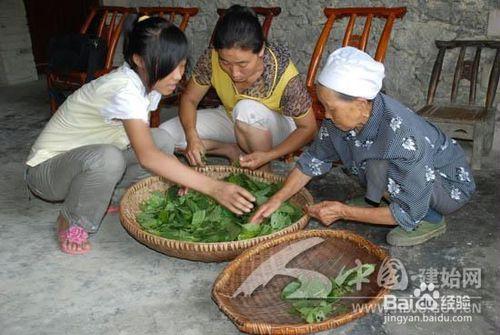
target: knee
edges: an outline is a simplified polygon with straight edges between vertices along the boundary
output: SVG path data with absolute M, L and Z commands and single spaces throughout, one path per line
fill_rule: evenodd
M 86 160 L 87 169 L 100 171 L 107 174 L 111 176 L 115 175 L 121 177 L 124 172 L 126 168 L 126 163 L 122 151 L 113 145 L 107 144 L 99 145 L 94 151 L 90 159 Z
M 238 121 L 251 126 L 261 129 L 267 129 L 269 123 L 268 120 L 271 115 L 272 115 L 272 111 L 268 107 L 257 101 L 249 99 L 243 99 L 238 102 L 235 106 L 232 114 L 234 122 L 238 125 Z
M 155 128 L 151 129 L 154 138 L 155 138 L 155 134 L 160 132 L 165 133 L 170 137 L 171 141 L 174 145 L 181 143 L 186 140 L 185 139 L 184 131 L 180 122 L 179 116 L 174 118 L 163 123 L 158 127 L 160 128 Z M 158 137 L 163 136 L 159 133 Z M 156 142 L 155 139 L 155 143 L 159 146 Z
M 167 154 L 173 154 L 176 142 L 172 135 L 167 131 L 165 129 L 155 128 L 156 129 L 151 129 L 151 133 L 155 144 L 160 150 Z

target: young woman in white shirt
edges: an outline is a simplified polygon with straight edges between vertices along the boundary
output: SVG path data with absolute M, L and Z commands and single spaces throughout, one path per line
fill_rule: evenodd
M 62 209 L 57 219 L 57 230 L 61 251 L 72 254 L 81 254 L 90 251 L 88 233 L 96 233 L 116 187 L 123 188 L 151 173 L 164 177 L 173 182 L 209 195 L 237 215 L 252 210 L 254 197 L 241 187 L 210 178 L 184 165 L 173 155 L 174 143 L 168 133 L 149 128 L 149 112 L 157 108 L 161 95 L 171 95 L 184 72 L 187 54 L 187 40 L 182 31 L 162 18 L 152 17 L 138 20 L 126 37 L 124 47 L 125 64 L 116 70 L 85 85 L 68 97 L 48 123 L 33 146 L 27 161 L 27 171 L 26 178 L 28 186 L 33 193 L 47 201 L 63 201 Z

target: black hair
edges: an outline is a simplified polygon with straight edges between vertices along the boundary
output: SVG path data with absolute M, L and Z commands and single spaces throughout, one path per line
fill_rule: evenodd
M 215 28 L 213 44 L 214 48 L 219 50 L 221 49 L 240 48 L 246 50 L 250 50 L 256 54 L 261 50 L 265 42 L 265 38 L 263 32 L 262 27 L 254 11 L 248 7 L 237 5 L 232 5 L 225 13 Z
M 151 89 L 155 83 L 170 74 L 183 60 L 187 58 L 188 45 L 186 36 L 179 28 L 161 17 L 151 17 L 140 21 L 136 18 L 129 32 L 125 34 L 124 47 L 123 51 L 124 57 L 128 64 L 137 72 L 137 67 L 133 60 L 133 55 L 137 54 L 143 59 L 147 76 L 145 85 Z

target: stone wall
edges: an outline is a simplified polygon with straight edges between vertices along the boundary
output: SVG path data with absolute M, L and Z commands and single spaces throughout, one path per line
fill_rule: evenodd
M 30 37 L 24 5 L 22 0 L 0 0 L 0 86 L 32 81 L 37 79 L 37 74 L 33 57 Z
M 270 33 L 269 40 L 288 45 L 300 72 L 305 76 L 314 47 L 325 20 L 322 8 L 327 7 L 381 6 L 407 6 L 407 15 L 395 23 L 385 61 L 387 76 L 384 84 L 386 92 L 413 108 L 420 107 L 424 105 L 431 71 L 437 51 L 433 41 L 437 39 L 449 40 L 454 39 L 487 39 L 488 13 L 499 5 L 497 0 L 448 0 L 370 1 L 366 0 L 348 1 L 304 0 L 261 0 L 255 1 L 241 0 L 237 3 L 253 6 L 280 6 L 283 12 L 274 20 Z M 195 61 L 202 50 L 207 44 L 217 18 L 216 7 L 227 7 L 237 2 L 228 0 L 174 0 L 170 1 L 152 0 L 103 0 L 105 5 L 134 6 L 171 6 L 200 7 L 200 13 L 192 19 L 186 31 L 191 47 L 192 61 Z M 341 42 L 344 25 L 340 24 L 332 33 L 328 52 L 338 48 Z M 488 80 L 485 67 L 481 68 L 479 83 L 481 87 L 479 91 L 484 91 Z M 449 93 L 449 78 L 443 86 L 447 89 L 438 92 L 441 97 Z M 446 60 L 445 69 L 453 69 L 454 63 Z M 374 40 L 368 47 L 372 55 Z M 380 31 L 380 25 L 374 25 L 374 31 Z

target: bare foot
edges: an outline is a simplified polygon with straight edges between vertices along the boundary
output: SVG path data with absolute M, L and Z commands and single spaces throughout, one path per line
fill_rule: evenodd
M 225 156 L 229 159 L 231 164 L 235 164 L 240 162 L 239 161 L 240 156 L 244 154 L 244 153 L 237 144 L 228 144 L 228 145 L 226 148 L 226 154 Z
M 60 244 L 60 248 L 63 252 L 74 255 L 87 253 L 91 248 L 90 244 L 88 241 L 88 233 L 80 227 L 75 225 L 70 227 L 66 219 L 60 214 L 57 220 L 57 229 L 58 239 Z

